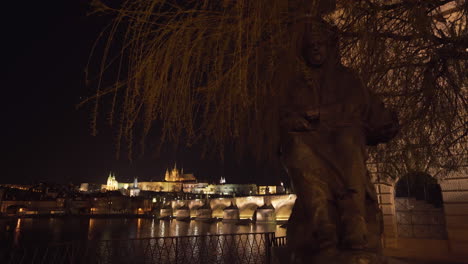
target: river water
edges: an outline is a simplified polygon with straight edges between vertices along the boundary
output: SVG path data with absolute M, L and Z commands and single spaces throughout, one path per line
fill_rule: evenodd
M 124 239 L 159 237 L 213 234 L 256 233 L 271 232 L 275 232 L 277 236 L 284 236 L 287 230 L 276 224 L 262 224 L 251 223 L 243 225 L 238 225 L 234 223 L 227 223 L 217 222 L 209 223 L 191 220 L 193 221 L 188 222 L 173 220 L 167 221 L 144 218 L 81 218 L 64 218 L 30 218 L 8 219 L 0 219 L 0 240 L 3 240 L 3 245 L 26 246 L 59 242 L 91 240 L 101 240 Z

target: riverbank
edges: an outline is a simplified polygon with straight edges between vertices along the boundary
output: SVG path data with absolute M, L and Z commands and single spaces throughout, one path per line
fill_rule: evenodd
M 72 217 L 79 218 L 158 218 L 153 215 L 145 214 L 29 214 L 27 215 L 0 215 L 0 219 L 12 219 L 35 218 L 74 218 Z

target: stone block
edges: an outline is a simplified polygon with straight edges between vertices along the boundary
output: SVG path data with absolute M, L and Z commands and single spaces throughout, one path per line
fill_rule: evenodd
M 384 235 L 386 236 L 393 237 L 397 237 L 397 227 L 394 216 L 391 216 L 391 218 L 386 220 L 384 219 L 383 227 Z
M 448 228 L 447 233 L 448 231 L 448 239 L 451 241 L 458 241 L 467 242 L 468 244 L 468 228 Z
M 454 190 L 459 191 L 467 191 L 468 189 L 468 178 L 466 179 L 447 179 L 441 182 L 440 184 L 442 191 L 448 190 L 450 191 Z
M 391 215 L 395 214 L 394 208 L 393 205 L 381 205 L 381 209 L 383 214 L 386 215 Z
M 462 241 L 450 241 L 450 251 L 462 255 L 466 256 L 465 260 L 466 259 L 468 259 L 468 242 Z
M 384 236 L 389 237 L 395 238 L 398 237 L 396 228 L 393 226 L 384 226 Z
M 387 185 L 383 184 L 377 184 L 375 185 L 376 189 L 376 192 L 379 194 L 392 194 L 393 196 L 394 191 L 394 187 L 392 186 Z
M 468 203 L 468 190 L 466 191 L 450 191 L 442 192 L 444 202 L 464 202 Z
M 394 204 L 394 196 L 391 194 L 382 194 L 380 195 L 379 196 L 379 200 L 380 204 Z
M 398 244 L 397 243 L 397 238 L 394 237 L 384 236 L 383 241 L 383 247 L 386 248 L 396 248 Z
M 446 225 L 449 229 L 451 227 L 458 228 L 468 228 L 468 215 L 455 215 L 457 216 L 446 215 L 445 217 Z
M 450 204 L 446 204 L 448 203 L 444 204 L 445 215 L 468 215 L 468 203 Z
M 389 224 L 393 225 L 396 224 L 396 216 L 394 215 L 384 215 L 383 218 L 384 225 Z

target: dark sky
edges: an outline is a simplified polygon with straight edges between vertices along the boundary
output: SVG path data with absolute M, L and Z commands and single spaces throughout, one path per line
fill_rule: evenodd
M 183 165 L 186 172 L 194 172 L 197 178 L 212 181 L 225 174 L 228 182 L 238 182 L 277 183 L 279 179 L 250 162 L 238 163 L 227 161 L 223 165 L 215 159 L 199 159 L 198 152 L 185 150 L 161 152 L 156 158 L 154 153 L 130 162 L 124 157 L 115 159 L 115 143 L 112 137 L 115 133 L 102 120 L 99 124 L 99 134 L 95 137 L 90 135 L 89 121 L 91 116 L 88 107 L 77 111 L 74 106 L 84 97 L 93 93 L 95 85 L 85 85 L 84 71 L 94 42 L 101 31 L 111 18 L 104 16 L 87 16 L 89 9 L 89 0 L 48 0 L 46 1 L 12 1 L 2 4 L 2 75 L 1 80 L 2 102 L 2 148 L 4 155 L 0 179 L 0 183 L 19 183 L 30 184 L 42 181 L 59 183 L 104 182 L 110 170 L 116 172 L 118 181 L 127 181 L 136 175 L 142 180 L 161 180 L 163 171 L 177 161 L 178 165 Z

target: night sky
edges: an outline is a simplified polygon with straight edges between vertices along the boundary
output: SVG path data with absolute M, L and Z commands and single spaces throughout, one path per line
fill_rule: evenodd
M 193 172 L 199 180 L 214 181 L 225 175 L 228 183 L 279 183 L 279 178 L 263 165 L 254 165 L 252 161 L 237 163 L 229 159 L 222 164 L 216 158 L 200 159 L 198 152 L 181 149 L 177 151 L 164 151 L 160 153 L 150 153 L 131 162 L 124 156 L 116 160 L 114 132 L 101 118 L 99 125 L 99 134 L 95 137 L 91 136 L 90 125 L 91 114 L 88 107 L 77 110 L 75 106 L 81 99 L 93 94 L 96 88 L 95 84 L 86 85 L 84 72 L 93 44 L 102 30 L 110 21 L 109 16 L 87 15 L 90 9 L 88 0 L 49 0 L 47 1 L 12 1 L 2 4 L 2 76 L 1 80 L 2 102 L 2 148 L 4 155 L 0 179 L 0 183 L 15 183 L 32 184 L 40 182 L 71 183 L 90 182 L 104 183 L 110 170 L 115 171 L 118 181 L 130 181 L 135 175 L 141 180 L 162 180 L 163 171 L 175 162 L 184 167 L 185 172 Z M 97 69 L 98 59 L 94 59 L 93 64 Z

